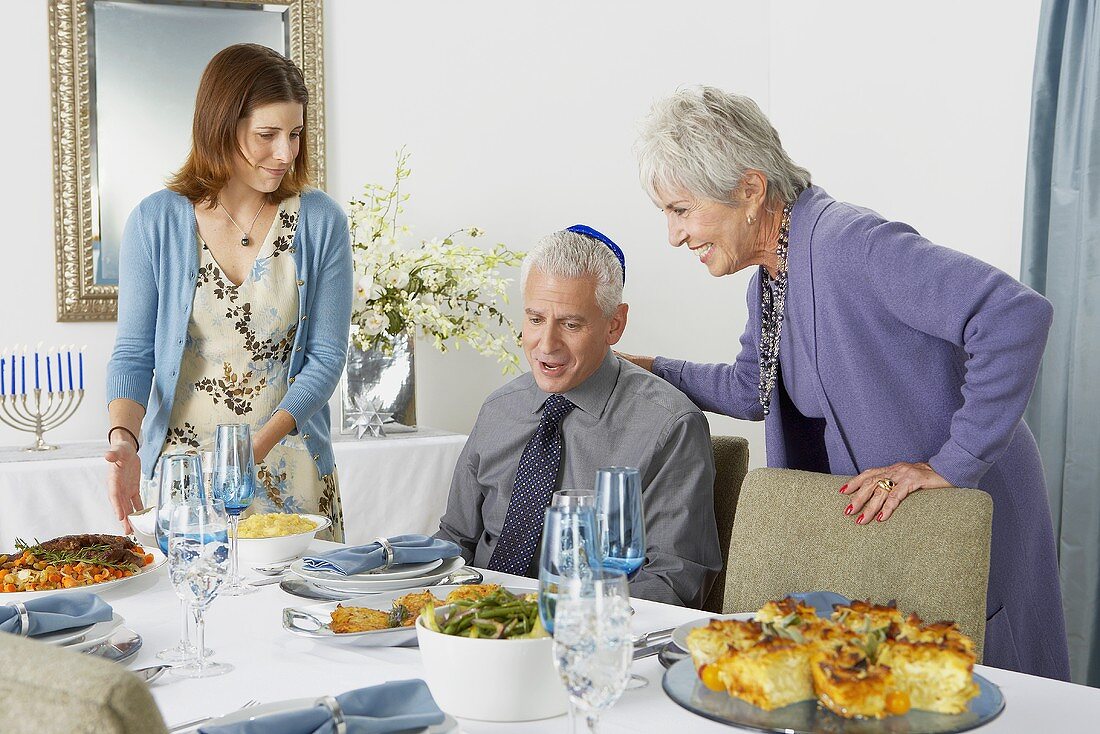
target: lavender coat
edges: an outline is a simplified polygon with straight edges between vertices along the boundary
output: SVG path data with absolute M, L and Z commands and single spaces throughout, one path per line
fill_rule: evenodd
M 955 486 L 983 489 L 993 497 L 994 510 L 984 663 L 1068 681 L 1068 656 L 1053 532 L 1037 443 L 1021 417 L 1031 394 L 1052 318 L 1051 303 L 1002 271 L 964 254 L 932 244 L 907 225 L 885 220 L 875 212 L 834 200 L 816 185 L 801 193 L 793 209 L 789 236 L 787 312 L 780 349 L 780 370 L 791 372 L 773 391 L 770 414 L 765 418 L 758 402 L 760 311 L 760 275 L 753 276 L 747 293 L 749 320 L 734 364 L 705 365 L 657 357 L 653 371 L 686 393 L 701 409 L 747 420 L 765 420 L 768 465 L 848 475 L 901 461 L 926 462 Z M 813 418 L 801 415 L 784 389 L 783 382 L 797 383 L 799 396 L 811 398 Z

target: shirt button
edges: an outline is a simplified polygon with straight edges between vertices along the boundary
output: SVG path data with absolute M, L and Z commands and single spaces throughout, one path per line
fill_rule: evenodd
M 297 280 L 297 285 L 299 286 L 303 286 L 305 283 L 305 281 L 301 279 Z

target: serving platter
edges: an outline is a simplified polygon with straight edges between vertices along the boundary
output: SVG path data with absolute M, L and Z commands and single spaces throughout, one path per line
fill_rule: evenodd
M 684 708 L 708 719 L 729 725 L 767 732 L 790 734 L 946 734 L 954 734 L 976 728 L 996 718 L 1004 709 L 1004 699 L 999 687 L 976 673 L 973 678 L 980 688 L 980 694 L 970 701 L 966 711 L 957 716 L 913 709 L 904 715 L 878 719 L 844 719 L 821 707 L 814 701 L 805 701 L 768 712 L 722 691 L 711 691 L 699 679 L 692 660 L 687 658 L 675 663 L 664 672 L 663 689 L 672 700 Z
M 144 577 L 156 571 L 166 563 L 167 559 L 158 549 L 142 546 L 146 554 L 152 554 L 154 558 L 152 563 L 141 568 L 134 575 L 85 586 L 35 591 L 11 592 L 0 593 L 0 604 L 15 602 L 23 602 L 51 595 L 81 592 L 100 593 L 105 590 L 117 587 Z
M 321 641 L 375 647 L 416 646 L 417 634 L 414 626 L 392 628 L 365 632 L 335 633 L 329 628 L 331 613 L 339 604 L 345 607 L 364 607 L 388 612 L 393 601 L 407 594 L 428 591 L 441 600 L 445 599 L 453 590 L 463 588 L 463 584 L 406 589 L 357 597 L 339 602 L 331 602 L 301 607 L 283 608 L 282 627 L 292 634 Z M 532 588 L 506 587 L 508 591 L 517 594 L 528 594 L 537 590 Z
M 754 619 L 755 613 L 736 613 L 725 615 L 713 615 L 701 618 L 678 626 L 673 632 L 671 636 L 671 640 L 681 651 L 688 652 L 687 637 L 692 630 L 700 627 L 704 627 L 712 621 L 720 621 L 733 620 L 748 621 Z

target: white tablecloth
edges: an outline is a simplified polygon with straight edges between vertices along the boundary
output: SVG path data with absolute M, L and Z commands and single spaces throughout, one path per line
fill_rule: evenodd
M 287 595 L 275 585 L 248 596 L 216 599 L 208 612 L 207 645 L 216 651 L 215 659 L 233 664 L 235 670 L 223 676 L 199 680 L 164 677 L 151 687 L 168 725 L 210 714 L 222 715 L 234 710 L 251 698 L 263 703 L 299 697 L 341 693 L 349 689 L 424 675 L 419 652 L 416 648 L 362 648 L 349 645 L 323 644 L 291 635 L 281 628 L 281 609 L 318 603 Z M 983 734 L 1094 731 L 1100 716 L 1100 690 L 986 667 L 978 666 L 977 671 L 1001 687 L 1007 707 L 997 719 L 978 730 Z M 677 706 L 661 689 L 662 668 L 654 656 L 635 663 L 632 670 L 651 681 L 646 688 L 628 691 L 603 719 L 605 732 L 728 732 L 741 730 L 705 720 Z M 149 579 L 137 580 L 102 594 L 144 639 L 144 646 L 130 667 L 156 664 L 155 652 L 174 644 L 178 635 L 178 603 L 163 567 Z M 635 599 L 634 632 L 667 628 L 702 616 L 699 611 Z M 462 731 L 468 734 L 514 732 L 568 733 L 568 720 L 564 716 L 527 723 L 488 723 L 462 719 Z M 488 581 L 507 581 L 516 586 L 534 585 L 533 581 L 486 571 Z M 314 550 L 333 546 L 317 541 Z
M 341 435 L 334 440 L 334 448 L 344 512 L 346 537 L 349 543 L 367 542 L 381 535 L 434 532 L 442 515 L 453 470 L 466 436 L 424 428 L 416 433 L 395 434 L 387 438 L 357 440 Z M 118 532 L 120 527 L 106 498 L 106 479 L 108 466 L 102 457 L 107 445 L 101 441 L 69 444 L 55 452 L 30 454 L 8 449 L 0 450 L 0 552 L 11 549 L 15 537 L 45 540 L 69 533 Z

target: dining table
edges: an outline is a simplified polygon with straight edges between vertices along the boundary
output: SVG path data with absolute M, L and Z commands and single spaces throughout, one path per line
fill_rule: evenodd
M 151 684 L 151 691 L 168 727 L 201 716 L 219 716 L 233 712 L 252 699 L 265 703 L 297 698 L 340 694 L 348 690 L 395 680 L 426 677 L 420 653 L 416 647 L 368 647 L 342 642 L 325 642 L 292 635 L 282 627 L 282 609 L 322 603 L 292 596 L 273 583 L 250 595 L 216 598 L 206 612 L 206 644 L 217 661 L 234 665 L 232 672 L 216 677 L 189 679 L 166 675 Z M 1100 720 L 1100 689 L 979 665 L 974 670 L 1000 687 L 1007 705 L 998 717 L 978 729 L 981 734 L 1097 731 Z M 180 603 L 169 580 L 166 564 L 155 571 L 103 591 L 101 595 L 143 639 L 142 649 L 127 665 L 136 668 L 157 664 L 155 652 L 176 644 L 180 628 Z M 679 706 L 662 691 L 663 668 L 656 656 L 635 660 L 630 671 L 649 681 L 644 687 L 628 690 L 601 718 L 602 732 L 721 732 L 750 731 L 708 720 Z M 702 611 L 633 598 L 633 632 L 637 634 L 676 626 L 708 615 Z M 459 718 L 461 732 L 472 734 L 513 732 L 563 734 L 570 731 L 568 717 L 563 716 L 527 722 L 488 722 Z M 535 590 L 538 581 L 485 570 L 485 582 Z M 315 540 L 308 550 L 310 554 L 335 549 L 337 544 Z

